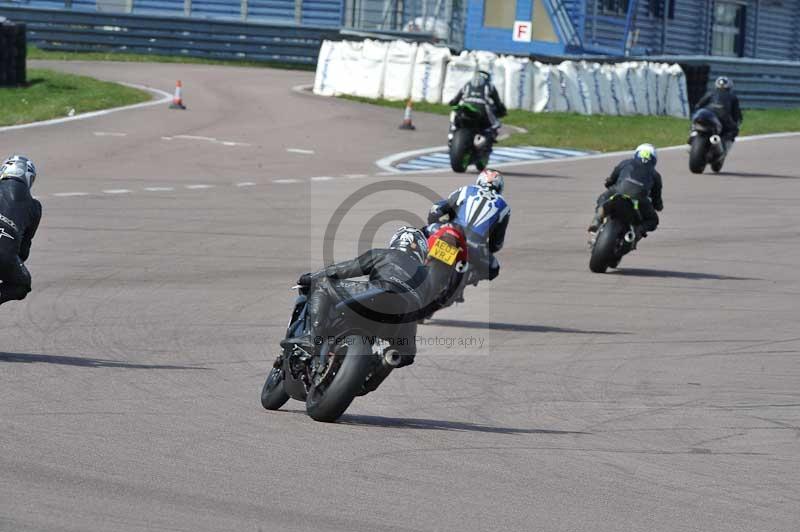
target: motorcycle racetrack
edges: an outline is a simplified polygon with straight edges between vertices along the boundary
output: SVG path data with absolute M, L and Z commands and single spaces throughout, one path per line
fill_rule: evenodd
M 299 274 L 321 267 L 324 235 L 334 235 L 336 260 L 355 257 L 360 245 L 382 245 L 403 217 L 424 219 L 430 205 L 424 186 L 443 196 L 474 179 L 476 173 L 383 175 L 373 162 L 395 154 L 445 143 L 447 118 L 416 114 L 414 132 L 400 131 L 397 110 L 299 94 L 290 88 L 311 81 L 314 73 L 198 65 L 75 62 L 42 66 L 171 91 L 177 78 L 183 81 L 186 112 L 154 106 L 50 126 L 0 132 L 0 153 L 26 152 L 40 170 L 34 191 L 43 203 L 43 219 L 28 262 L 34 289 L 27 299 L 0 307 L 0 531 L 308 531 L 795 532 L 800 526 L 800 178 L 796 166 L 800 135 L 774 136 L 738 141 L 721 174 L 690 175 L 685 148 L 660 151 L 665 206 L 659 229 L 605 276 L 589 272 L 586 228 L 605 177 L 622 156 L 594 156 L 523 164 L 503 170 L 512 214 L 498 280 L 466 289 L 466 302 L 443 311 L 419 328 L 417 363 L 393 372 L 376 392 L 357 398 L 338 424 L 310 420 L 301 402 L 291 401 L 279 412 L 266 412 L 258 396 L 283 334 L 296 293 L 289 290 Z M 338 229 L 330 224 L 336 213 L 344 214 Z

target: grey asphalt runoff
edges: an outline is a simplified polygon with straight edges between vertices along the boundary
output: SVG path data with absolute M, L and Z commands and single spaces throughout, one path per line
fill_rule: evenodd
M 288 319 L 297 275 L 320 266 L 323 232 L 345 198 L 368 184 L 385 184 L 346 213 L 335 240 L 336 259 L 352 256 L 367 239 L 379 246 L 394 225 L 384 219 L 362 238 L 363 223 L 388 208 L 425 216 L 429 200 L 392 182 L 398 178 L 425 185 L 444 195 L 475 175 L 379 176 L 372 162 L 391 153 L 441 144 L 447 127 L 442 117 L 415 115 L 417 132 L 398 131 L 399 111 L 295 94 L 290 87 L 312 81 L 313 73 L 231 67 L 75 62 L 48 66 L 170 90 L 181 78 L 188 111 L 152 107 L 48 127 L 0 133 L 0 152 L 26 151 L 39 165 L 44 218 L 29 261 L 35 288 L 26 300 L 0 307 L 0 531 L 539 531 L 556 532 L 797 531 L 800 527 L 800 183 L 800 136 L 738 142 L 722 174 L 690 175 L 685 149 L 661 152 L 659 165 L 665 181 L 663 224 L 609 275 L 590 274 L 585 229 L 604 178 L 620 157 L 557 161 L 507 169 L 507 196 L 514 209 L 498 280 L 467 290 L 465 303 L 446 310 L 421 327 L 418 362 L 392 374 L 377 392 L 357 399 L 338 424 L 319 424 L 305 415 L 303 403 L 290 401 L 280 413 L 263 411 L 257 397 Z

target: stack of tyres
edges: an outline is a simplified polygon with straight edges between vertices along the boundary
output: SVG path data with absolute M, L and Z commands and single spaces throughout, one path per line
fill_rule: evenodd
M 26 28 L 24 24 L 12 23 L 8 21 L 4 21 L 0 23 L 0 86 L 15 86 L 25 84 L 26 80 Z

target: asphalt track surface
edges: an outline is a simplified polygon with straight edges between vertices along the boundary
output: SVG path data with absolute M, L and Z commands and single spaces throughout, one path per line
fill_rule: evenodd
M 659 164 L 666 181 L 663 225 L 610 275 L 590 274 L 584 232 L 603 178 L 618 158 L 565 161 L 509 168 L 506 187 L 513 212 L 499 280 L 467 291 L 467 303 L 445 311 L 418 331 L 425 341 L 415 365 L 395 372 L 376 393 L 357 399 L 339 424 L 316 424 L 295 401 L 276 414 L 263 411 L 257 397 L 288 317 L 293 295 L 288 289 L 298 274 L 320 265 L 324 227 L 345 197 L 362 187 L 398 178 L 375 175 L 374 160 L 395 152 L 441 144 L 446 126 L 439 117 L 415 116 L 417 132 L 399 132 L 397 111 L 293 94 L 289 87 L 311 80 L 309 73 L 203 66 L 73 63 L 58 68 L 170 90 L 175 78 L 183 79 L 188 112 L 151 107 L 88 120 L 0 134 L 0 152 L 25 150 L 39 163 L 44 218 L 29 261 L 35 289 L 24 302 L 4 305 L 0 314 L 0 531 L 453 531 L 795 531 L 800 529 L 800 250 L 800 175 L 795 168 L 800 137 L 740 142 L 722 175 L 690 176 L 684 150 L 662 152 Z M 336 238 L 336 258 L 353 255 L 364 220 L 390 207 L 425 214 L 428 201 L 414 192 L 383 191 L 349 211 Z M 445 194 L 469 177 L 416 174 L 402 178 Z M 388 236 L 391 224 L 378 220 L 376 243 Z M 231 146 L 181 135 L 249 144 Z M 54 196 L 74 190 L 87 196 Z

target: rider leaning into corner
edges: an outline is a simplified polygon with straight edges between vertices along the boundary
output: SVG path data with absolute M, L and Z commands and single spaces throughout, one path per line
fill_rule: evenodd
M 638 201 L 638 209 L 642 219 L 642 224 L 635 229 L 638 237 L 645 237 L 647 232 L 655 231 L 659 223 L 659 218 L 657 212 L 663 210 L 662 191 L 662 177 L 656 169 L 657 157 L 656 150 L 652 144 L 641 144 L 635 149 L 634 157 L 623 161 L 616 166 L 605 182 L 606 191 L 598 197 L 595 215 L 588 229 L 590 233 L 596 232 L 602 222 L 604 215 L 602 205 L 616 194 L 626 195 Z
M 709 108 L 719 119 L 723 128 L 721 136 L 726 144 L 726 149 L 728 149 L 738 135 L 743 118 L 739 103 L 738 97 L 733 93 L 733 82 L 725 76 L 721 76 L 715 80 L 715 89 L 706 93 L 697 103 L 697 108 Z
M 40 222 L 42 210 L 41 202 L 31 196 L 30 189 L 36 177 L 35 167 L 31 160 L 24 156 L 14 155 L 5 160 L 0 170 L 0 281 L 0 304 L 13 300 L 23 300 L 31 290 L 31 276 L 24 263 L 28 258 L 33 238 Z
M 454 222 L 464 228 L 469 246 L 469 260 L 471 267 L 476 268 L 478 279 L 494 279 L 499 275 L 500 265 L 494 254 L 498 252 L 503 246 L 511 210 L 502 194 L 504 190 L 504 177 L 500 172 L 490 169 L 485 169 L 479 175 L 475 185 L 468 185 L 455 190 L 447 199 L 435 203 L 429 211 L 427 233 L 432 234 L 441 223 Z
M 490 74 L 483 71 L 477 71 L 473 77 L 449 102 L 450 107 L 463 103 L 475 105 L 481 114 L 483 124 L 481 128 L 495 140 L 501 125 L 499 119 L 507 115 L 507 110 L 491 80 Z M 450 130 L 447 140 L 451 141 L 455 127 L 451 119 Z
M 333 306 L 342 300 L 343 296 L 354 297 L 367 291 L 376 289 L 392 294 L 401 300 L 410 315 L 398 325 L 396 336 L 397 342 L 396 346 L 401 355 L 400 367 L 412 364 L 416 353 L 416 344 L 417 314 L 423 307 L 423 302 L 429 301 L 425 280 L 428 272 L 423 264 L 428 252 L 427 240 L 422 232 L 416 228 L 402 227 L 392 236 L 387 249 L 372 249 L 354 259 L 330 265 L 315 273 L 304 273 L 298 281 L 298 285 L 310 287 L 307 305 L 307 329 L 302 336 L 282 340 L 281 347 L 296 346 L 309 350 L 314 348 L 315 343 L 319 344 L 326 327 L 326 321 Z M 369 281 L 348 281 L 348 279 L 369 275 Z

